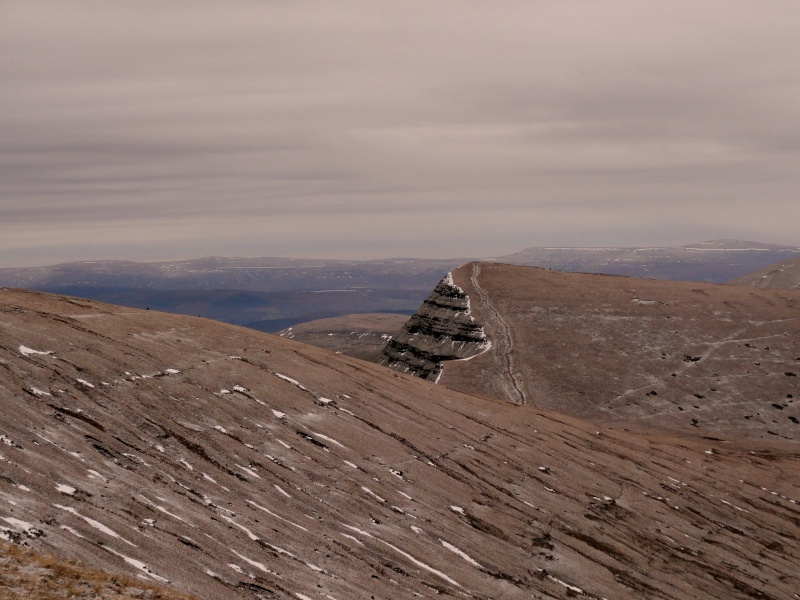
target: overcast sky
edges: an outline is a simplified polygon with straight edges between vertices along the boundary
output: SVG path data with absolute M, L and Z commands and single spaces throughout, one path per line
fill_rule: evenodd
M 727 237 L 800 246 L 800 1 L 711 0 L 395 1 L 72 1 L 0 0 L 0 266 L 22 266 L 82 259 L 170 259 L 215 255 L 379 258 L 392 256 L 449 257 L 493 256 L 541 245 L 674 245 Z

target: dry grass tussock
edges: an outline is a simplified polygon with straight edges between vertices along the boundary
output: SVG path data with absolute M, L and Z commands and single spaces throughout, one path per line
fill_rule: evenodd
M 175 591 L 151 585 L 127 576 L 115 575 L 94 569 L 88 568 L 76 563 L 63 561 L 14 544 L 0 542 L 0 600 L 23 599 L 51 600 L 68 598 L 73 599 L 107 599 L 119 600 L 136 599 L 159 600 L 191 600 L 192 597 Z

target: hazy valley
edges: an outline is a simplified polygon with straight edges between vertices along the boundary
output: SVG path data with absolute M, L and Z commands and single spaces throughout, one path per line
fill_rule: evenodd
M 0 286 L 40 290 L 98 300 L 121 305 L 210 318 L 273 333 L 302 322 L 359 313 L 390 313 L 411 315 L 443 276 L 471 259 L 461 258 L 437 260 L 404 258 L 364 261 L 270 258 L 210 258 L 154 263 L 99 261 L 72 263 L 43 267 L 0 269 Z M 652 248 L 530 248 L 514 254 L 487 259 L 491 261 L 571 271 L 594 272 L 663 279 L 722 282 L 800 255 L 800 248 L 730 240 L 719 240 L 682 247 Z

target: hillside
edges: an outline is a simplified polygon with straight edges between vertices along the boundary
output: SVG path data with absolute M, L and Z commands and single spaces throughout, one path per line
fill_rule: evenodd
M 401 598 L 442 596 L 482 598 L 790 598 L 800 587 L 800 516 L 799 455 L 763 439 L 728 443 L 672 439 L 652 431 L 645 437 L 579 421 L 538 408 L 482 399 L 353 359 L 257 332 L 208 321 L 29 292 L 2 290 L 0 294 L 0 533 L 8 540 L 112 572 L 131 575 L 204 598 Z
M 732 285 L 739 285 L 760 288 L 789 289 L 794 290 L 800 289 L 800 258 L 795 258 L 790 260 L 780 262 L 769 266 L 752 273 L 734 279 L 729 282 Z
M 492 349 L 469 360 L 442 362 L 441 384 L 470 393 L 532 405 L 622 427 L 667 428 L 681 435 L 708 436 L 730 440 L 741 436 L 797 442 L 800 438 L 800 292 L 759 290 L 722 285 L 647 280 L 613 276 L 554 272 L 542 269 L 487 263 L 471 263 L 454 271 L 451 278 L 469 298 L 470 317 L 484 329 Z M 407 342 L 424 352 L 430 340 L 402 332 L 392 343 Z M 404 358 L 391 357 L 393 368 L 404 372 L 418 350 L 403 350 Z M 443 336 L 437 347 L 458 347 L 459 341 Z M 448 321 L 448 315 L 438 315 L 432 327 Z M 464 308 L 459 310 L 449 321 L 465 318 Z

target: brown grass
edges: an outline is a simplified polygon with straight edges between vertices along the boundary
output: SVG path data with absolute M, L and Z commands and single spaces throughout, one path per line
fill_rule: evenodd
M 52 600 L 65 598 L 76 599 L 102 598 L 119 600 L 136 599 L 161 600 L 192 600 L 193 597 L 170 589 L 148 584 L 134 578 L 122 575 L 117 575 L 86 567 L 73 562 L 68 562 L 13 544 L 0 542 L 0 600 L 23 599 Z

